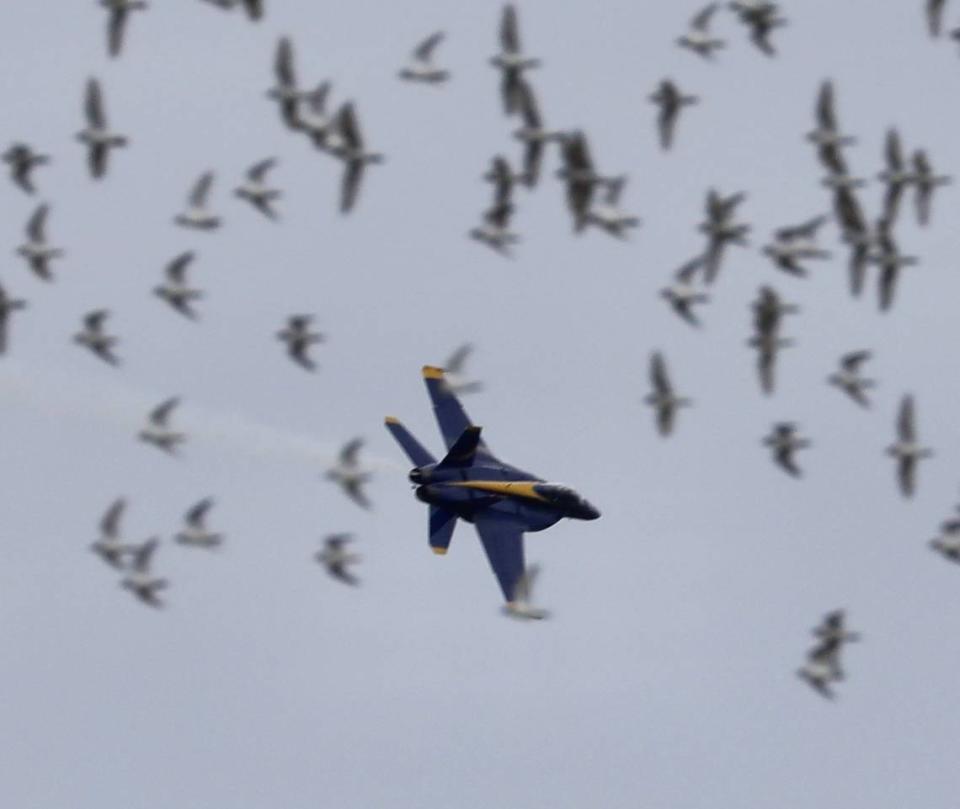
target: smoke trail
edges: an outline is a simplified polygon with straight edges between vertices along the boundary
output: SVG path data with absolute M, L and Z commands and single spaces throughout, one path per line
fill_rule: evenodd
M 70 379 L 31 367 L 27 368 L 7 358 L 0 370 L 0 401 L 28 405 L 32 411 L 44 411 L 56 417 L 83 417 L 123 428 L 132 435 L 142 427 L 150 410 L 165 398 L 164 394 L 154 396 L 114 381 L 98 381 L 95 387 L 79 379 Z M 227 450 L 255 457 L 270 456 L 328 466 L 336 462 L 340 445 L 310 435 L 255 421 L 240 413 L 219 410 L 185 399 L 174 414 L 176 427 L 186 433 L 190 443 L 215 443 Z M 392 460 L 365 454 L 361 456 L 364 466 L 371 469 L 405 473 L 407 468 Z

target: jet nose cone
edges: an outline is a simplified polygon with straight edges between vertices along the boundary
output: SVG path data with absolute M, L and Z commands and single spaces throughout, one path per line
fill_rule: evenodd
M 583 512 L 582 519 L 589 520 L 597 520 L 601 515 L 598 509 L 588 502 L 583 502 Z

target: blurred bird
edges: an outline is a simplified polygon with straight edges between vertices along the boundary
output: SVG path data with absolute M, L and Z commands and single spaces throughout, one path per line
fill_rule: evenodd
M 249 19 L 253 21 L 258 21 L 263 17 L 264 11 L 264 0 L 207 0 L 205 1 L 224 10 L 232 10 L 238 7 L 243 7 L 247 14 Z
M 401 79 L 421 83 L 438 84 L 447 81 L 451 75 L 448 70 L 437 68 L 433 62 L 433 54 L 435 50 L 445 37 L 444 32 L 435 32 L 418 44 L 412 54 L 409 64 L 400 70 L 398 75 Z
M 888 311 L 893 304 L 897 282 L 901 268 L 916 265 L 918 260 L 914 257 L 905 255 L 901 253 L 893 237 L 892 228 L 892 223 L 886 220 L 881 220 L 877 225 L 875 242 L 877 251 L 869 255 L 869 260 L 878 265 L 880 270 L 879 287 L 879 306 L 881 311 Z
M 525 79 L 519 79 L 517 90 L 519 109 L 524 122 L 522 127 L 514 132 L 514 137 L 524 144 L 524 183 L 530 187 L 535 186 L 538 180 L 544 149 L 549 142 L 562 142 L 565 133 L 548 129 L 544 126 L 535 94 L 530 84 Z
M 121 586 L 129 590 L 143 603 L 153 607 L 162 607 L 163 603 L 157 598 L 157 592 L 168 587 L 168 581 L 154 576 L 151 572 L 151 561 L 159 543 L 157 538 L 152 538 L 134 550 L 132 565 L 127 575 L 121 582 Z
M 852 145 L 856 142 L 854 138 L 841 133 L 837 123 L 835 110 L 834 91 L 832 81 L 829 80 L 822 82 L 815 109 L 817 127 L 807 135 L 807 139 L 820 148 L 838 149 L 843 146 Z
M 929 546 L 938 552 L 945 558 L 954 562 L 960 563 L 960 520 L 956 519 L 952 519 L 942 523 L 939 536 L 930 541 Z
M 192 301 L 202 298 L 204 294 L 202 290 L 191 288 L 186 281 L 187 269 L 196 256 L 192 251 L 188 251 L 173 259 L 167 266 L 165 270 L 166 279 L 164 283 L 155 287 L 153 291 L 155 295 L 166 302 L 175 310 L 184 316 L 194 321 L 197 317 L 197 313 L 192 307 Z
M 916 175 L 907 169 L 903 156 L 900 138 L 896 129 L 890 129 L 887 134 L 885 152 L 886 169 L 877 176 L 886 186 L 886 192 L 884 202 L 883 220 L 891 224 L 895 223 L 899 208 L 899 202 L 905 188 L 916 181 Z
M 124 544 L 121 540 L 120 533 L 120 522 L 126 507 L 126 499 L 118 498 L 111 505 L 104 514 L 100 522 L 100 538 L 91 545 L 91 550 L 95 553 L 106 563 L 116 569 L 122 569 L 124 565 L 124 559 L 136 551 L 137 546 Z
M 175 541 L 183 545 L 209 549 L 215 548 L 222 544 L 224 535 L 207 530 L 206 524 L 206 515 L 214 504 L 214 500 L 210 498 L 205 498 L 194 505 L 187 511 L 184 517 L 184 527 L 174 537 Z
M 699 98 L 694 95 L 686 95 L 682 93 L 674 82 L 669 79 L 663 79 L 656 92 L 650 96 L 649 100 L 659 108 L 658 121 L 658 130 L 660 143 L 662 150 L 669 150 L 672 146 L 677 122 L 684 107 L 699 104 Z
M 709 4 L 695 15 L 690 22 L 688 32 L 677 39 L 677 44 L 692 51 L 705 59 L 712 59 L 714 51 L 726 47 L 726 41 L 710 35 L 709 29 L 712 18 L 718 7 L 718 3 L 714 2 Z
M 302 98 L 305 103 L 300 105 L 296 111 L 295 128 L 304 132 L 318 149 L 325 149 L 330 135 L 336 123 L 335 118 L 327 112 L 327 104 L 332 86 L 329 81 L 323 81 L 312 90 L 302 94 Z
M 337 117 L 336 130 L 339 135 L 338 144 L 330 151 L 344 162 L 345 166 L 341 184 L 341 200 L 340 209 L 342 213 L 349 213 L 353 208 L 359 193 L 359 188 L 367 165 L 382 163 L 384 159 L 383 155 L 366 150 L 352 102 L 348 102 L 341 108 Z
M 947 0 L 926 0 L 926 14 L 929 31 L 932 37 L 938 37 L 941 32 L 943 11 Z
M 775 29 L 786 25 L 788 20 L 779 16 L 776 5 L 772 3 L 757 3 L 749 4 L 739 3 L 732 6 L 739 5 L 738 17 L 750 30 L 750 41 L 764 54 L 771 57 L 775 56 L 776 52 L 770 40 L 770 35 Z
M 327 573 L 332 577 L 346 584 L 353 586 L 359 586 L 359 581 L 347 568 L 362 561 L 362 556 L 348 551 L 346 546 L 353 541 L 352 534 L 341 533 L 327 536 L 324 541 L 324 548 L 315 554 L 315 559 L 326 568 Z
M 484 181 L 492 183 L 498 196 L 502 196 L 510 199 L 513 187 L 518 184 L 528 184 L 528 178 L 525 173 L 513 171 L 508 161 L 501 155 L 496 155 L 491 161 L 491 168 L 481 177 Z
M 599 186 L 607 186 L 617 182 L 618 178 L 602 175 L 595 169 L 586 136 L 581 130 L 565 133 L 561 141 L 561 154 L 563 166 L 557 173 L 558 177 L 566 182 L 566 194 L 567 206 L 573 219 L 574 231 L 580 233 L 586 226 L 588 213 L 591 207 L 595 188 Z
M 111 132 L 107 123 L 100 83 L 92 77 L 87 84 L 84 110 L 87 123 L 87 127 L 76 135 L 77 139 L 88 147 L 88 164 L 91 175 L 94 179 L 101 179 L 107 172 L 110 149 L 128 146 L 128 137 Z
M 64 255 L 63 249 L 49 246 L 46 236 L 46 223 L 50 208 L 45 202 L 37 207 L 28 221 L 25 230 L 28 240 L 18 248 L 18 254 L 25 259 L 29 267 L 37 277 L 45 281 L 53 281 L 53 276 L 49 266 L 51 261 Z
M 74 342 L 87 348 L 104 361 L 114 366 L 120 365 L 120 360 L 112 351 L 118 341 L 117 337 L 106 334 L 103 324 L 109 315 L 109 310 L 94 310 L 83 317 L 83 329 L 74 335 Z
M 625 239 L 629 229 L 638 227 L 642 224 L 640 218 L 626 213 L 619 207 L 619 200 L 627 181 L 627 177 L 620 177 L 608 184 L 602 202 L 593 204 L 587 212 L 585 217 L 587 224 L 593 224 L 612 236 L 619 239 Z
M 469 232 L 470 237 L 484 244 L 504 256 L 510 257 L 510 246 L 520 241 L 519 235 L 510 230 L 510 222 L 514 209 L 511 201 L 514 184 L 513 177 L 505 161 L 495 159 L 491 178 L 494 185 L 494 199 L 492 205 L 483 214 L 483 223 Z
M 851 189 L 840 188 L 835 190 L 834 203 L 835 215 L 840 225 L 844 241 L 849 245 L 851 250 L 848 268 L 851 294 L 858 297 L 861 293 L 864 285 L 868 260 L 873 241 L 873 235 L 864 215 L 862 208 L 856 196 Z
M 656 413 L 656 422 L 659 435 L 666 437 L 672 433 L 676 412 L 679 408 L 689 406 L 693 403 L 689 399 L 675 395 L 669 376 L 665 360 L 660 352 L 655 352 L 651 357 L 649 371 L 650 379 L 653 389 L 652 393 L 645 398 L 645 403 L 653 407 Z
M 466 376 L 465 369 L 469 356 L 474 352 L 474 346 L 468 342 L 459 347 L 450 355 L 442 366 L 445 372 L 444 379 L 448 389 L 456 395 L 462 395 L 482 391 L 484 386 L 481 381 L 471 380 Z
M 841 645 L 839 641 L 833 640 L 824 640 L 808 653 L 807 662 L 797 671 L 797 675 L 824 697 L 832 700 L 836 697 L 829 684 L 838 679 L 836 675 L 837 669 L 836 659 Z
M 13 182 L 26 193 L 33 194 L 35 190 L 31 175 L 34 168 L 49 163 L 51 159 L 47 156 L 36 152 L 28 145 L 21 143 L 13 143 L 0 157 L 10 168 L 10 175 Z
M 175 217 L 175 223 L 184 227 L 199 230 L 215 230 L 221 225 L 221 219 L 207 210 L 207 202 L 215 177 L 211 170 L 201 175 L 196 181 L 188 197 L 188 206 L 186 210 Z
M 947 175 L 938 175 L 933 171 L 925 150 L 918 150 L 914 153 L 913 160 L 914 169 L 913 176 L 916 193 L 915 199 L 918 222 L 924 226 L 929 224 L 933 195 L 937 188 L 952 183 L 952 178 Z
M 699 256 L 685 264 L 676 271 L 674 283 L 660 291 L 661 296 L 669 302 L 674 312 L 692 326 L 698 327 L 700 323 L 692 309 L 694 305 L 708 302 L 710 297 L 694 284 L 694 277 L 704 268 L 704 256 Z
M 855 402 L 865 408 L 871 406 L 866 394 L 867 389 L 874 387 L 875 381 L 861 376 L 860 371 L 862 364 L 870 359 L 872 355 L 870 351 L 856 351 L 844 355 L 840 360 L 840 369 L 828 377 L 828 382 L 837 387 L 849 396 Z
M 861 641 L 861 634 L 845 629 L 845 610 L 837 609 L 826 614 L 820 624 L 811 631 L 814 636 L 823 641 L 835 641 L 839 644 Z M 842 672 L 837 668 L 838 679 L 842 679 Z
M 315 370 L 316 364 L 307 354 L 311 345 L 324 342 L 326 336 L 319 332 L 311 332 L 310 325 L 313 319 L 313 315 L 293 315 L 288 318 L 286 327 L 277 333 L 277 339 L 286 344 L 288 356 L 297 364 L 309 371 Z
M 735 210 L 747 196 L 741 192 L 725 198 L 711 188 L 708 192 L 705 207 L 708 218 L 699 225 L 699 229 L 707 235 L 708 243 L 705 252 L 704 279 L 707 284 L 711 284 L 717 277 L 726 245 L 731 244 L 747 246 L 746 237 L 750 230 L 750 226 L 736 221 Z
M 122 49 L 124 35 L 129 15 L 132 11 L 141 10 L 147 10 L 148 4 L 142 0 L 100 0 L 100 5 L 109 11 L 107 32 L 108 44 L 108 52 L 111 57 L 116 57 L 120 55 Z
M 757 350 L 757 371 L 762 391 L 768 395 L 774 394 L 776 375 L 776 364 L 779 350 L 793 346 L 793 341 L 787 338 L 780 337 L 777 332 L 759 332 L 748 341 L 748 345 Z
M 540 570 L 538 565 L 532 564 L 521 574 L 514 585 L 512 598 L 506 603 L 502 609 L 507 616 L 521 620 L 543 620 L 549 617 L 549 611 L 533 606 L 532 602 L 534 589 Z
M 246 179 L 242 185 L 235 189 L 236 196 L 247 201 L 265 216 L 272 220 L 276 220 L 277 215 L 271 204 L 276 199 L 281 196 L 281 192 L 270 187 L 265 180 L 266 175 L 276 164 L 275 158 L 269 158 L 261 161 L 250 167 L 246 175 Z
M 895 458 L 897 463 L 897 476 L 900 492 L 905 497 L 911 497 L 915 490 L 916 468 L 918 461 L 933 456 L 932 450 L 921 446 L 917 440 L 916 435 L 913 396 L 905 395 L 901 401 L 896 425 L 897 441 L 887 449 L 887 454 Z
M 524 71 L 539 67 L 541 63 L 540 59 L 525 57 L 522 53 L 516 9 L 513 4 L 506 4 L 503 9 L 499 31 L 500 53 L 491 58 L 490 63 L 501 71 L 501 95 L 505 113 L 509 116 L 520 109 L 519 86 Z
M 173 411 L 180 403 L 179 397 L 171 397 L 158 405 L 149 413 L 147 424 L 138 434 L 139 439 L 160 449 L 170 455 L 175 456 L 179 445 L 185 442 L 187 437 L 184 433 L 173 430 L 169 427 L 170 418 Z
M 798 477 L 802 476 L 802 470 L 797 466 L 794 456 L 795 451 L 807 448 L 811 445 L 811 441 L 799 437 L 797 425 L 787 422 L 782 422 L 774 425 L 771 433 L 763 439 L 763 444 L 771 448 L 774 462 L 793 477 Z
M 296 76 L 293 47 L 291 40 L 287 37 L 281 37 L 276 48 L 274 63 L 275 85 L 267 91 L 267 96 L 278 103 L 282 120 L 288 128 L 295 130 L 300 129 L 299 110 L 299 104 L 303 95 L 299 89 Z
M 8 341 L 9 320 L 12 312 L 24 309 L 28 306 L 26 300 L 11 298 L 4 287 L 0 284 L 0 356 L 6 352 Z
M 364 442 L 362 438 L 356 438 L 347 443 L 341 450 L 337 464 L 326 472 L 326 478 L 338 484 L 349 498 L 362 508 L 369 509 L 371 505 L 363 490 L 363 486 L 369 481 L 371 474 L 362 468 L 359 462 L 358 456 Z
M 807 271 L 800 262 L 807 260 L 825 259 L 830 257 L 830 252 L 819 248 L 815 241 L 817 232 L 828 219 L 824 216 L 819 216 L 797 226 L 781 228 L 774 233 L 774 241 L 764 247 L 763 252 L 771 258 L 777 268 L 798 277 L 806 277 Z

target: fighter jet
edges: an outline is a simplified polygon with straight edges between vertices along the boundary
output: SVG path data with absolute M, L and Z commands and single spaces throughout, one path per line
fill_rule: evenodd
M 363 490 L 363 486 L 369 481 L 372 473 L 363 469 L 358 460 L 359 452 L 364 442 L 362 438 L 355 438 L 346 444 L 340 452 L 337 464 L 326 472 L 326 478 L 340 485 L 346 495 L 362 508 L 369 509 L 371 505 Z
M 828 382 L 837 387 L 849 396 L 855 402 L 865 408 L 871 406 L 865 390 L 876 385 L 874 380 L 863 378 L 860 374 L 860 368 L 862 364 L 870 359 L 872 355 L 870 351 L 856 351 L 844 355 L 840 360 L 840 369 L 828 377 Z
M 359 586 L 359 580 L 348 570 L 349 566 L 359 563 L 363 557 L 347 550 L 346 545 L 352 541 L 352 534 L 341 533 L 327 536 L 324 541 L 324 548 L 315 554 L 316 561 L 323 565 L 330 576 L 346 584 L 353 586 Z
M 475 525 L 507 606 L 519 609 L 523 593 L 517 589 L 525 570 L 523 534 L 548 528 L 563 518 L 594 520 L 600 516 L 599 511 L 569 487 L 545 481 L 499 460 L 481 438 L 481 428 L 473 425 L 456 396 L 449 389 L 442 369 L 426 365 L 423 375 L 446 448 L 446 455 L 439 461 L 394 417 L 386 417 L 385 425 L 414 465 L 408 479 L 416 486 L 416 497 L 429 505 L 429 545 L 435 554 L 447 553 L 458 517 Z
M 131 572 L 121 581 L 121 586 L 131 591 L 141 602 L 153 607 L 162 607 L 163 603 L 157 598 L 157 591 L 168 587 L 168 581 L 153 575 L 150 569 L 153 555 L 159 543 L 158 538 L 152 538 L 134 550 Z
M 917 440 L 915 426 L 913 396 L 905 395 L 902 399 L 897 420 L 897 441 L 887 449 L 887 453 L 897 460 L 897 470 L 898 484 L 903 497 L 911 497 L 915 489 L 915 469 L 918 461 L 932 456 L 932 450 L 921 446 Z
M 35 275 L 45 281 L 53 281 L 53 276 L 49 266 L 51 261 L 64 255 L 64 250 L 49 245 L 46 236 L 46 223 L 50 208 L 48 204 L 44 203 L 37 207 L 29 219 L 25 228 L 28 240 L 17 249 L 18 254 L 24 258 Z
M 218 547 L 223 542 L 223 534 L 212 532 L 206 527 L 206 514 L 214 504 L 213 498 L 205 498 L 194 505 L 187 511 L 184 517 L 184 527 L 174 537 L 175 541 L 186 546 L 211 549 Z
M 176 432 L 169 427 L 169 422 L 172 411 L 179 405 L 179 397 L 171 397 L 157 406 L 149 413 L 147 425 L 138 433 L 138 437 L 143 441 L 156 447 L 171 455 L 176 455 L 178 446 L 186 440 L 186 435 L 180 432 Z
M 649 373 L 653 392 L 645 398 L 644 402 L 654 408 L 656 412 L 656 421 L 659 434 L 665 437 L 671 435 L 676 411 L 681 407 L 689 406 L 691 402 L 688 398 L 678 397 L 674 392 L 669 377 L 665 361 L 660 352 L 656 352 L 651 356 Z

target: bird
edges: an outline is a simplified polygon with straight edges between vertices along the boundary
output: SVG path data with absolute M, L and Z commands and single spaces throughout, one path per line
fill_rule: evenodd
M 51 207 L 45 203 L 37 207 L 29 219 L 26 226 L 27 241 L 20 246 L 17 251 L 19 255 L 23 257 L 34 274 L 40 279 L 48 282 L 53 280 L 50 264 L 52 260 L 62 257 L 65 252 L 60 248 L 49 246 L 46 236 L 46 222 Z
M 445 371 L 444 380 L 449 390 L 456 395 L 463 395 L 481 391 L 484 387 L 481 381 L 469 379 L 465 373 L 465 367 L 468 359 L 475 349 L 471 343 L 464 343 L 453 352 L 442 365 Z
M 269 186 L 265 179 L 266 175 L 276 164 L 276 159 L 269 158 L 258 162 L 248 169 L 244 183 L 235 189 L 236 196 L 247 201 L 262 214 L 273 221 L 277 219 L 276 211 L 272 207 L 272 202 L 281 196 L 282 192 Z
M 110 505 L 99 522 L 100 536 L 90 547 L 105 563 L 116 569 L 123 569 L 125 558 L 133 554 L 137 546 L 124 544 L 121 540 L 120 531 L 120 522 L 126 508 L 126 499 L 121 497 L 117 499 Z
M 579 233 L 586 227 L 588 210 L 590 210 L 595 189 L 599 186 L 607 186 L 618 181 L 616 179 L 596 172 L 586 136 L 581 130 L 575 130 L 564 135 L 560 142 L 563 167 L 557 172 L 557 176 L 566 183 L 566 201 L 573 220 L 574 231 Z
M 76 138 L 88 148 L 88 165 L 91 176 L 95 179 L 101 179 L 106 175 L 111 149 L 125 147 L 129 144 L 129 139 L 125 136 L 112 132 L 107 123 L 101 87 L 97 79 L 91 78 L 87 82 L 84 111 L 87 123 L 86 128 L 77 134 Z
M 778 16 L 778 9 L 774 3 L 754 4 L 746 4 L 740 3 L 738 11 L 739 18 L 750 30 L 750 41 L 764 54 L 771 57 L 775 56 L 776 52 L 769 38 L 774 29 L 787 25 L 787 19 Z
M 512 203 L 506 201 L 502 202 L 496 202 L 484 212 L 482 224 L 472 229 L 469 233 L 470 237 L 490 247 L 498 253 L 506 257 L 511 257 L 510 246 L 520 241 L 520 236 L 510 229 L 510 222 L 514 209 Z
M 877 176 L 886 186 L 886 191 L 884 202 L 883 220 L 891 224 L 895 222 L 899 209 L 899 202 L 905 188 L 914 183 L 916 179 L 915 174 L 907 169 L 903 156 L 899 133 L 894 127 L 887 132 L 885 151 L 886 169 Z
M 800 262 L 805 260 L 824 259 L 829 258 L 831 253 L 818 247 L 815 241 L 817 231 L 827 220 L 827 216 L 818 216 L 799 225 L 781 228 L 774 233 L 774 241 L 764 247 L 763 252 L 771 258 L 777 268 L 798 277 L 805 277 L 808 271 Z
M 189 265 L 193 262 L 195 255 L 191 250 L 177 256 L 166 266 L 164 283 L 155 287 L 153 291 L 156 296 L 167 303 L 176 311 L 191 320 L 197 319 L 198 315 L 192 307 L 192 302 L 204 296 L 203 290 L 191 288 L 187 282 L 186 276 Z
M 36 191 L 32 178 L 32 172 L 35 167 L 48 164 L 51 160 L 48 156 L 34 151 L 29 145 L 17 142 L 12 144 L 0 157 L 10 168 L 10 175 L 13 182 L 22 190 L 28 194 L 32 194 Z
M 347 548 L 348 543 L 353 541 L 352 534 L 340 533 L 327 536 L 324 540 L 324 548 L 315 554 L 316 561 L 323 565 L 330 576 L 350 586 L 359 586 L 359 580 L 350 572 L 349 567 L 362 561 L 362 556 L 351 552 Z
M 792 346 L 794 341 L 780 337 L 777 332 L 758 332 L 748 341 L 748 345 L 757 350 L 757 371 L 762 391 L 768 395 L 774 394 L 775 382 L 776 362 L 779 350 Z
M 4 287 L 0 283 L 0 356 L 6 352 L 8 341 L 8 333 L 10 316 L 12 312 L 24 309 L 28 306 L 26 300 L 13 298 L 9 295 Z
M 195 182 L 188 197 L 188 206 L 186 210 L 176 216 L 174 220 L 176 224 L 188 228 L 207 231 L 217 229 L 221 224 L 221 219 L 207 210 L 207 202 L 215 177 L 213 171 L 206 171 Z
M 418 83 L 439 84 L 445 82 L 451 77 L 448 70 L 436 67 L 433 62 L 433 54 L 435 50 L 445 37 L 444 32 L 439 31 L 432 34 L 416 46 L 412 54 L 409 64 L 400 70 L 398 75 L 401 79 Z
M 850 247 L 850 257 L 848 267 L 851 294 L 856 297 L 861 294 L 865 280 L 870 251 L 873 241 L 873 235 L 865 217 L 859 201 L 851 188 L 837 188 L 834 195 L 834 212 L 840 224 L 843 239 Z
M 913 395 L 906 394 L 901 401 L 896 422 L 897 441 L 886 450 L 887 454 L 895 458 L 897 463 L 897 479 L 900 492 L 905 497 L 910 497 L 915 493 L 916 477 L 916 465 L 920 460 L 932 457 L 933 451 L 920 445 L 916 435 Z
M 281 120 L 289 129 L 296 130 L 300 129 L 299 110 L 299 104 L 303 96 L 298 86 L 295 69 L 293 45 L 288 36 L 279 38 L 275 53 L 274 70 L 276 85 L 267 91 L 267 97 L 277 102 L 280 109 Z
M 832 81 L 826 80 L 821 85 L 815 108 L 816 128 L 807 134 L 807 139 L 814 143 L 820 150 L 827 149 L 837 150 L 841 147 L 851 145 L 856 142 L 855 138 L 842 134 L 838 127 L 835 109 L 834 89 Z M 825 156 L 821 150 L 821 159 Z
M 363 469 L 359 462 L 358 456 L 364 442 L 362 438 L 356 438 L 345 444 L 340 453 L 336 465 L 327 470 L 326 478 L 338 484 L 349 498 L 362 508 L 369 509 L 371 505 L 363 490 L 363 486 L 368 482 L 371 476 L 369 472 Z
M 937 188 L 952 183 L 952 178 L 947 175 L 938 175 L 933 170 L 925 150 L 918 150 L 914 153 L 913 160 L 914 171 L 913 178 L 916 194 L 915 198 L 918 223 L 924 226 L 929 224 L 933 194 Z
M 836 640 L 824 640 L 812 649 L 808 654 L 806 663 L 797 671 L 797 675 L 804 680 L 822 696 L 828 699 L 832 700 L 836 697 L 829 685 L 838 679 L 837 674 L 837 657 L 841 644 Z
M 502 608 L 504 614 L 512 618 L 522 620 L 543 620 L 549 617 L 549 611 L 533 606 L 532 601 L 534 588 L 540 571 L 539 565 L 531 564 L 519 577 L 514 585 L 512 597 Z
M 695 15 L 690 22 L 688 31 L 677 39 L 677 45 L 690 50 L 700 56 L 709 60 L 713 58 L 714 51 L 724 48 L 727 44 L 724 40 L 710 35 L 710 25 L 712 18 L 718 7 L 718 3 L 714 2 L 706 6 Z
M 382 163 L 384 159 L 383 155 L 366 150 L 352 101 L 348 102 L 341 107 L 336 120 L 336 130 L 339 136 L 338 143 L 332 150 L 333 154 L 345 163 L 341 184 L 341 198 L 340 211 L 345 214 L 350 212 L 355 205 L 362 179 L 367 165 Z
M 680 267 L 675 273 L 674 282 L 660 292 L 661 296 L 668 301 L 674 312 L 686 322 L 695 327 L 699 327 L 700 323 L 692 308 L 694 305 L 709 302 L 709 295 L 693 284 L 695 276 L 702 271 L 705 261 L 703 256 L 697 256 Z
M 811 631 L 814 636 L 823 641 L 835 641 L 839 644 L 861 641 L 860 633 L 851 631 L 845 628 L 845 610 L 837 609 L 826 614 L 819 625 Z M 842 673 L 838 671 L 838 679 L 842 678 Z
M 699 229 L 707 235 L 708 243 L 705 252 L 704 279 L 707 284 L 712 284 L 717 277 L 726 245 L 731 244 L 747 246 L 746 237 L 750 230 L 750 226 L 736 221 L 735 210 L 747 196 L 741 192 L 725 198 L 712 189 L 708 191 L 705 207 L 708 219 L 699 225 Z
M 297 364 L 309 371 L 315 370 L 316 364 L 307 354 L 311 345 L 324 342 L 326 336 L 319 332 L 312 332 L 309 327 L 313 319 L 313 315 L 293 315 L 288 318 L 285 328 L 277 333 L 277 339 L 286 344 L 288 356 Z
M 249 19 L 256 22 L 263 18 L 264 14 L 264 8 L 265 0 L 239 0 L 239 4 L 245 11 Z
M 642 224 L 640 218 L 626 213 L 619 207 L 619 200 L 627 181 L 626 177 L 622 176 L 607 184 L 605 195 L 600 203 L 594 203 L 588 210 L 585 217 L 586 223 L 595 225 L 605 232 L 618 239 L 625 239 L 629 229 L 638 227 Z
M 894 299 L 897 281 L 902 267 L 917 265 L 917 258 L 905 255 L 901 253 L 894 239 L 892 229 L 892 223 L 887 220 L 880 220 L 877 226 L 875 240 L 876 252 L 869 255 L 869 260 L 878 265 L 880 270 L 879 287 L 879 306 L 881 311 L 888 311 L 892 306 Z
M 506 4 L 503 9 L 499 31 L 500 52 L 490 59 L 490 63 L 501 71 L 501 96 L 505 113 L 509 116 L 520 109 L 519 84 L 524 72 L 541 66 L 541 60 L 524 56 L 522 52 L 516 8 L 513 4 Z
M 931 37 L 938 37 L 941 32 L 943 12 L 946 4 L 946 0 L 926 0 L 926 16 L 929 30 Z
M 514 137 L 524 144 L 524 184 L 531 188 L 537 185 L 544 149 L 549 142 L 562 142 L 565 133 L 548 129 L 544 126 L 535 94 L 529 82 L 521 78 L 518 82 L 517 91 L 519 111 L 523 120 L 523 126 L 514 132 Z
M 184 517 L 184 527 L 178 532 L 174 538 L 177 543 L 187 546 L 210 549 L 220 546 L 223 541 L 223 535 L 208 530 L 206 526 L 206 515 L 214 504 L 214 500 L 208 497 L 199 501 L 188 510 Z
M 501 155 L 497 155 L 492 158 L 490 168 L 482 177 L 483 180 L 493 184 L 498 195 L 509 199 L 514 186 L 518 184 L 528 184 L 527 175 L 523 172 L 514 172 L 506 158 Z
M 684 107 L 698 104 L 700 99 L 696 96 L 683 94 L 671 79 L 663 79 L 655 92 L 648 99 L 659 108 L 658 121 L 658 131 L 661 148 L 665 151 L 670 149 L 672 145 L 677 122 Z
M 774 462 L 794 478 L 802 476 L 802 471 L 797 465 L 793 454 L 799 450 L 807 448 L 811 445 L 811 441 L 799 437 L 797 424 L 788 422 L 781 422 L 774 425 L 770 434 L 763 439 L 763 443 L 771 449 Z
M 302 99 L 305 103 L 295 107 L 295 116 L 292 126 L 307 135 L 317 149 L 327 149 L 328 139 L 336 122 L 335 117 L 327 113 L 327 104 L 332 87 L 330 81 L 322 81 L 313 89 L 302 94 Z
M 797 314 L 800 308 L 795 305 L 784 302 L 779 295 L 772 287 L 762 286 L 759 291 L 757 300 L 752 303 L 751 307 L 754 313 L 754 323 L 755 331 L 761 334 L 778 332 L 784 314 Z
M 951 519 L 942 523 L 939 536 L 930 541 L 929 545 L 934 550 L 938 552 L 945 558 L 956 563 L 960 563 L 960 520 L 956 519 Z
M 120 364 L 120 359 L 112 352 L 119 338 L 107 334 L 104 329 L 104 323 L 110 313 L 105 309 L 91 311 L 83 317 L 83 329 L 74 335 L 74 342 L 87 348 L 104 361 L 111 365 L 116 366 Z
M 172 412 L 180 403 L 179 397 L 172 397 L 163 401 L 149 412 L 146 425 L 138 432 L 138 438 L 142 441 L 158 448 L 170 455 L 176 456 L 179 445 L 186 441 L 186 434 L 170 429 L 169 423 Z
M 121 586 L 129 590 L 144 604 L 158 608 L 164 606 L 157 596 L 157 592 L 168 587 L 168 581 L 153 575 L 151 571 L 151 564 L 153 556 L 159 544 L 159 540 L 155 537 L 146 541 L 133 552 L 133 558 L 131 568 L 121 582 Z
M 864 378 L 860 374 L 860 369 L 863 363 L 869 360 L 872 356 L 871 352 L 862 350 L 848 353 L 841 357 L 839 370 L 828 377 L 828 382 L 843 391 L 855 402 L 865 408 L 869 407 L 870 403 L 866 393 L 867 389 L 872 388 L 875 384 L 874 380 Z
M 669 376 L 665 360 L 660 352 L 654 352 L 650 358 L 649 374 L 653 391 L 645 398 L 644 402 L 654 408 L 656 415 L 656 423 L 659 434 L 665 437 L 672 433 L 676 412 L 679 408 L 689 406 L 693 403 L 687 398 L 677 396 L 674 392 Z
M 118 57 L 122 49 L 125 30 L 130 13 L 137 10 L 146 10 L 149 6 L 142 0 L 100 0 L 100 5 L 109 11 L 107 31 L 108 52 L 111 57 Z

